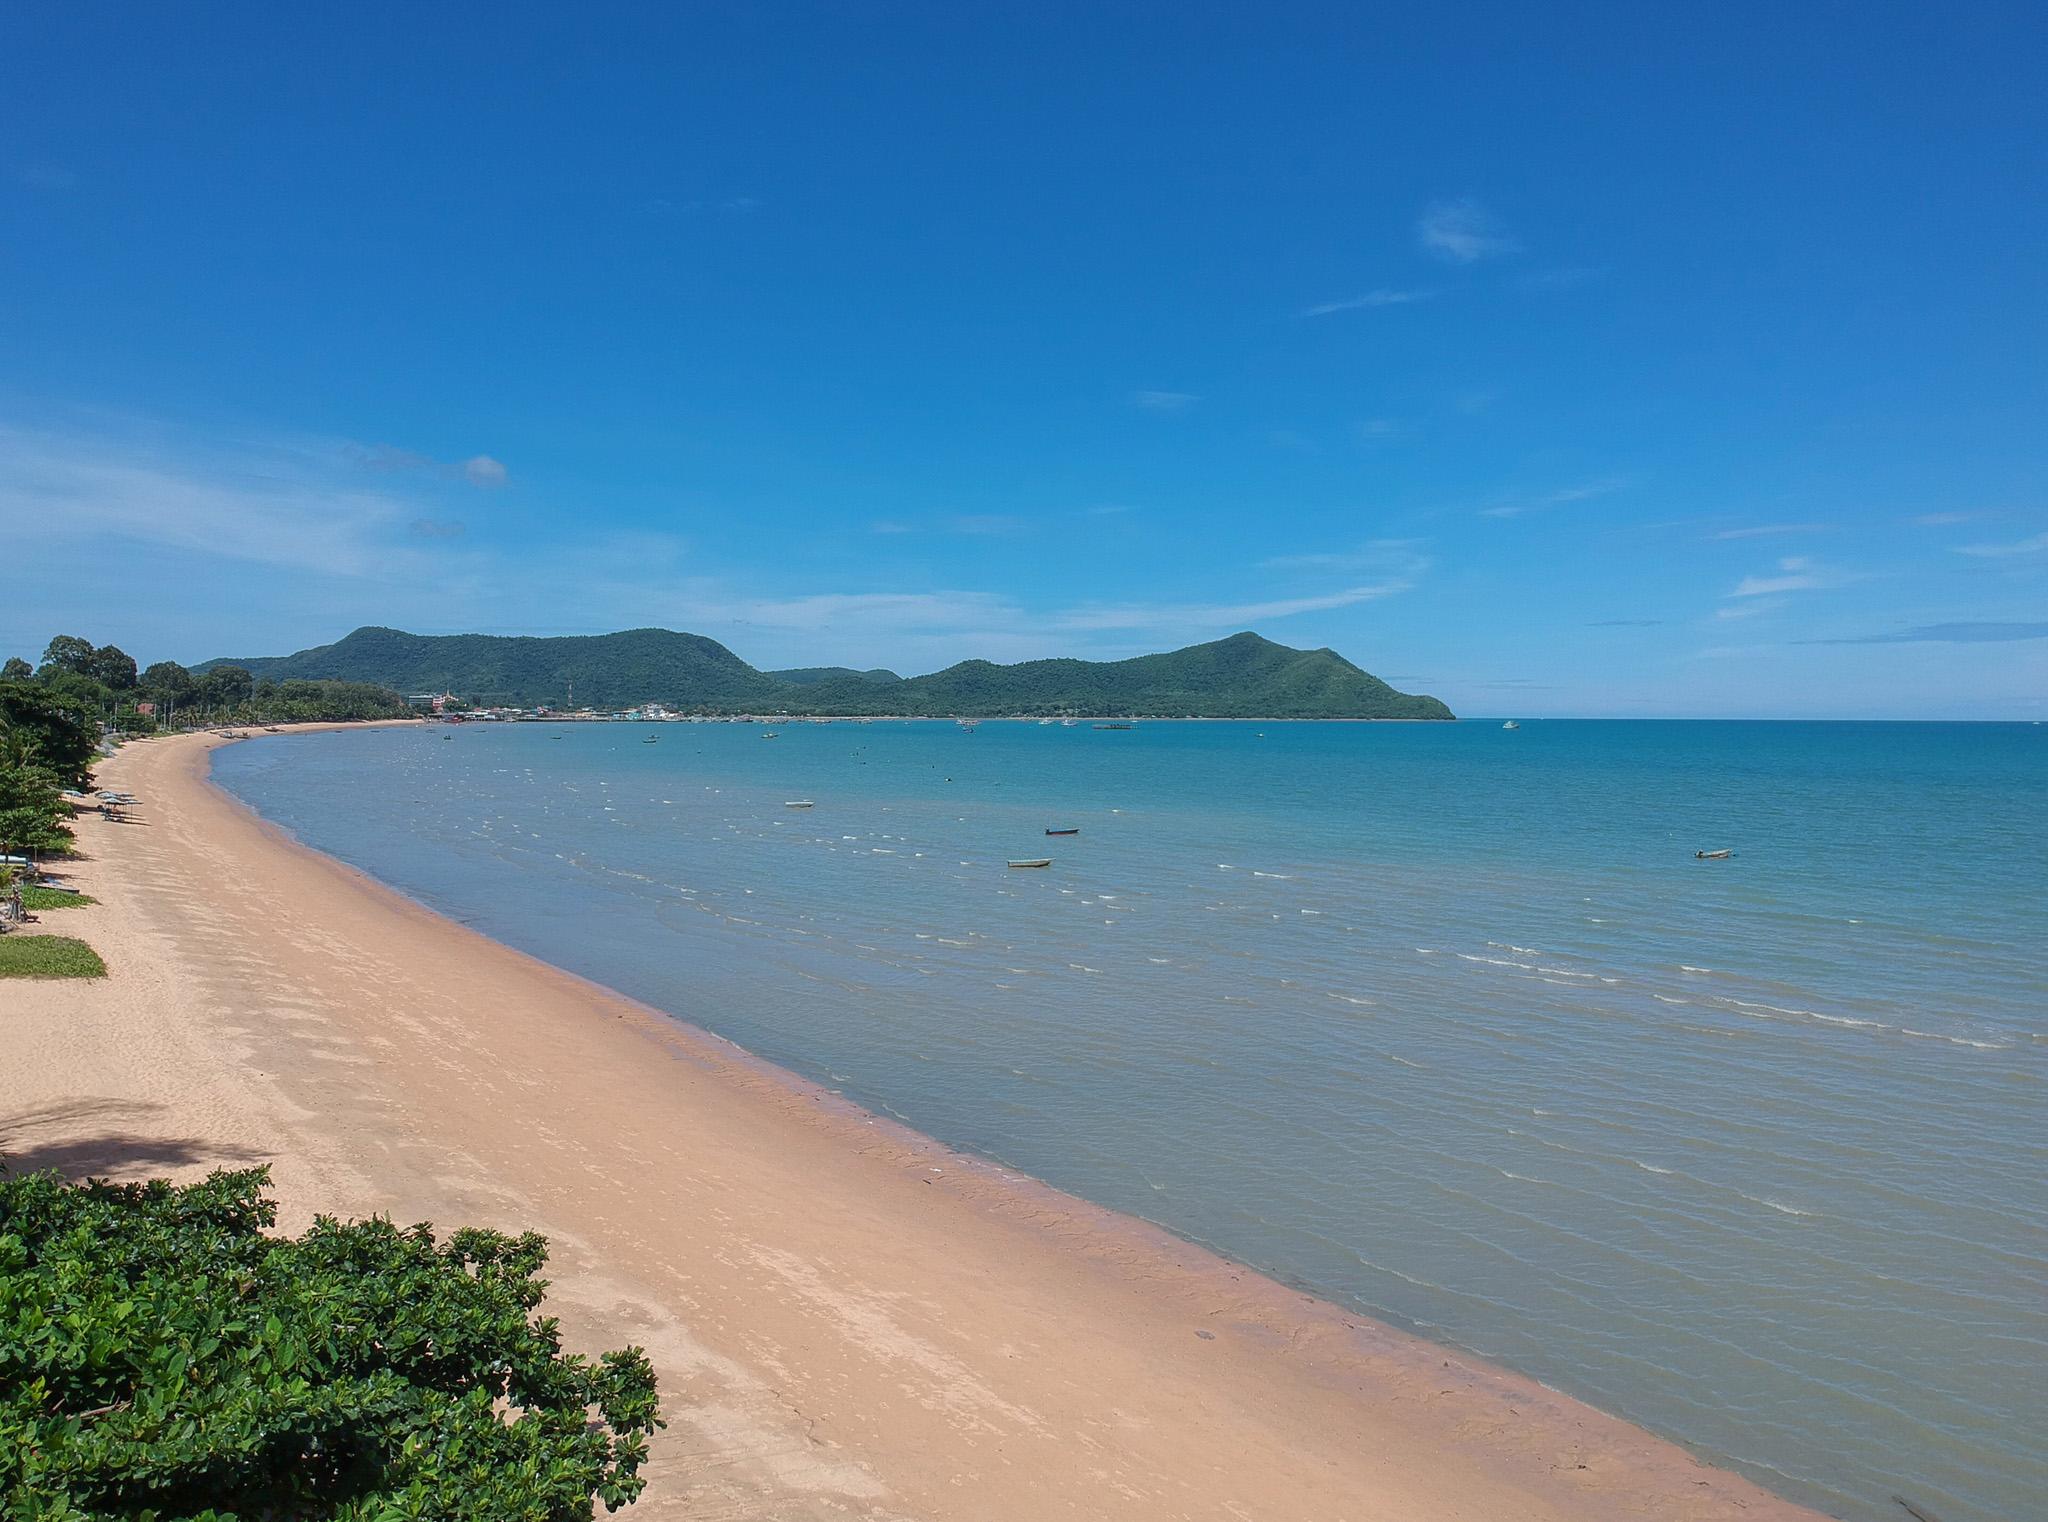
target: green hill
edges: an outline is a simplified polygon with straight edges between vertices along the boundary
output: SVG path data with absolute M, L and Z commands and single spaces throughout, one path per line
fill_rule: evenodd
M 849 679 L 876 685 L 891 685 L 904 680 L 896 673 L 881 667 L 862 671 L 839 666 L 828 666 L 775 670 L 766 674 L 778 680 L 800 686 L 808 686 L 841 679 Z
M 572 683 L 576 705 L 608 710 L 657 699 L 733 711 L 775 707 L 787 689 L 710 638 L 653 628 L 577 637 L 421 636 L 387 628 L 365 627 L 334 643 L 279 657 L 208 662 L 244 666 L 260 679 L 329 678 L 375 682 L 403 693 L 450 692 L 479 704 L 568 706 Z
M 365 680 L 405 692 L 448 691 L 477 703 L 566 706 L 572 681 L 577 705 L 611 710 L 656 700 L 688 711 L 987 717 L 1017 715 L 1448 719 L 1454 716 L 1435 698 L 1401 693 L 1328 649 L 1300 651 L 1248 633 L 1176 651 L 1114 662 L 1050 659 L 1005 666 L 976 660 L 908 680 L 884 670 L 817 667 L 762 673 L 708 637 L 652 629 L 583 637 L 422 636 L 366 627 L 335 643 L 280 657 L 206 662 L 245 666 L 258 678 Z

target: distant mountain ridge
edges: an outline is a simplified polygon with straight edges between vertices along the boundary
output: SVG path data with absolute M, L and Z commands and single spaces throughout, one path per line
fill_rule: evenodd
M 285 656 L 213 660 L 199 666 L 241 665 L 261 680 L 332 679 L 371 682 L 406 693 L 448 691 L 477 704 L 566 707 L 571 702 L 605 711 L 657 701 L 683 711 L 964 717 L 1037 716 L 1196 716 L 1229 718 L 1450 719 L 1448 707 L 1433 697 L 1402 693 L 1326 648 L 1306 651 L 1280 645 L 1248 632 L 1184 649 L 1110 663 L 1056 658 L 1005 666 L 972 659 L 928 675 L 904 679 L 889 671 L 820 667 L 761 672 L 709 637 L 658 629 L 639 629 L 598 636 L 522 637 L 475 635 L 426 636 L 367 626 L 336 642 Z

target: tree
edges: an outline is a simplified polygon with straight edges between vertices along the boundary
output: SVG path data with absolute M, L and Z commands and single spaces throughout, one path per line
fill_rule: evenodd
M 24 680 L 32 677 L 34 668 L 23 658 L 16 656 L 7 658 L 4 664 L 0 664 L 0 679 L 11 680 Z
M 69 671 L 79 675 L 90 676 L 97 651 L 90 641 L 74 636 L 60 635 L 51 639 L 43 654 L 41 666 L 44 671 L 58 670 Z
M 134 659 L 114 645 L 107 645 L 93 650 L 87 674 L 118 692 L 133 689 L 137 684 L 137 665 Z
M 0 855 L 12 855 L 30 851 L 61 851 L 68 848 L 73 833 L 64 821 L 72 811 L 62 798 L 62 786 L 55 774 L 37 762 L 33 745 L 22 735 L 11 731 L 0 738 Z
M 0 739 L 19 739 L 31 748 L 34 762 L 52 773 L 60 783 L 83 787 L 90 782 L 89 768 L 99 745 L 95 713 L 40 681 L 0 681 Z
M 179 663 L 160 660 L 141 672 L 140 683 L 151 699 L 161 704 L 183 705 L 192 701 L 198 689 L 198 682 L 190 671 Z
M 26 1519 L 335 1519 L 347 1522 L 454 1522 L 465 1517 L 577 1522 L 638 1498 L 647 1437 L 659 1424 L 653 1368 L 637 1347 L 589 1359 L 562 1354 L 554 1320 L 531 1315 L 543 1298 L 544 1239 L 460 1229 L 441 1244 L 429 1227 L 322 1219 L 296 1240 L 265 1235 L 276 1216 L 263 1169 L 216 1173 L 200 1184 L 65 1184 L 52 1173 L 0 1181 L 0 1513 Z
M 201 701 L 211 707 L 234 707 L 249 700 L 253 687 L 253 680 L 247 668 L 230 665 L 213 667 L 199 678 Z

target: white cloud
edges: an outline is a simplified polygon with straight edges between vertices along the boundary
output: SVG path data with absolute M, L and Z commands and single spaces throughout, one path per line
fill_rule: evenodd
M 1410 580 L 1397 579 L 1386 582 L 1349 587 L 1319 595 L 1235 603 L 1208 603 L 1089 605 L 1053 615 L 1050 622 L 1060 628 L 1079 631 L 1142 629 L 1174 631 L 1194 631 L 1244 627 L 1267 620 L 1348 607 L 1397 595 L 1413 586 Z
M 1474 201 L 1468 198 L 1435 202 L 1425 210 L 1417 225 L 1418 240 L 1426 251 L 1451 263 L 1470 264 L 1486 258 L 1518 252 L 1521 245 Z
M 1380 308 L 1416 303 L 1433 298 L 1438 293 L 1429 289 L 1393 289 L 1381 288 L 1369 292 L 1361 296 L 1318 304 L 1304 309 L 1300 315 L 1304 317 L 1319 317 L 1347 311 Z
M 1826 532 L 1831 525 L 1816 523 L 1782 523 L 1725 529 L 1709 536 L 1716 541 L 1729 541 L 1765 537 Z
M 1510 518 L 1553 507 L 1573 504 L 1611 494 L 1625 489 L 1633 483 L 1626 477 L 1608 477 L 1587 481 L 1534 496 L 1512 498 L 1480 510 L 1483 517 Z
M 1808 557 L 1787 557 L 1779 560 L 1773 573 L 1745 577 L 1727 596 L 1731 599 L 1779 597 L 1791 593 L 1835 588 L 1857 578 L 1851 574 L 1822 567 Z M 1741 616 L 1724 609 L 1719 617 Z
M 260 450 L 228 458 L 201 460 L 172 458 L 139 441 L 73 438 L 0 427 L 0 516 L 17 523 L 58 524 L 69 536 L 98 536 L 254 563 L 344 575 L 367 574 L 402 554 L 392 543 L 421 517 L 414 505 L 394 495 L 347 486 L 319 469 L 317 461 L 289 449 Z
M 1163 390 L 1141 390 L 1134 393 L 1131 398 L 1132 404 L 1142 409 L 1159 413 L 1176 413 L 1184 410 L 1200 399 L 1197 394 Z
M 2048 553 L 2048 531 L 2017 542 L 1998 544 L 1980 544 L 1956 547 L 1956 553 L 1983 558 L 2000 558 Z
M 509 479 L 507 467 L 489 455 L 479 454 L 458 462 L 445 462 L 415 451 L 382 444 L 365 446 L 352 444 L 343 447 L 343 454 L 371 471 L 394 474 L 415 473 L 442 479 L 461 480 L 482 488 L 503 487 Z

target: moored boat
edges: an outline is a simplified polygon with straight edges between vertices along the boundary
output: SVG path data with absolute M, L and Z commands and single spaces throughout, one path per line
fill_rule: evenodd
M 1732 849 L 1723 848 L 1712 850 L 1698 850 L 1695 854 L 1697 860 L 1719 860 L 1730 859 L 1735 854 Z
M 1048 868 L 1052 863 L 1051 858 L 1036 858 L 1034 859 L 1012 859 L 1007 861 L 1007 866 L 1013 869 L 1036 868 Z
M 1046 836 L 1074 836 L 1080 833 L 1079 827 L 1047 827 L 1044 832 Z

